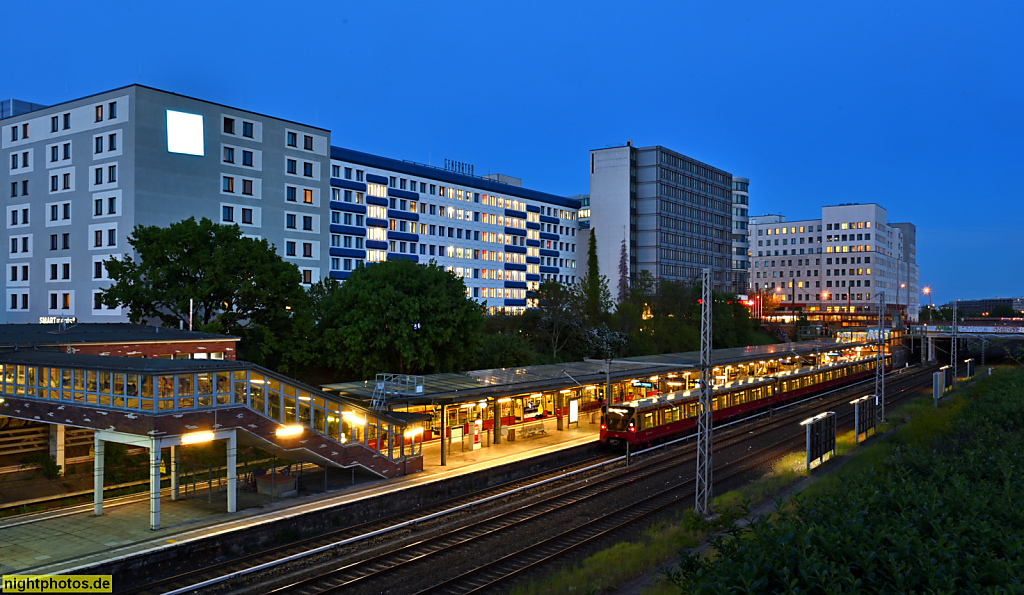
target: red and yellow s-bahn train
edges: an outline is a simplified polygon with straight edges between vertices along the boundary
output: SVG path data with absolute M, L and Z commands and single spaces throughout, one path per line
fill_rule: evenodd
M 874 374 L 875 358 L 839 363 L 821 368 L 753 381 L 715 390 L 712 398 L 713 418 L 714 422 L 795 400 L 808 394 L 851 383 Z M 600 442 L 617 447 L 631 446 L 638 447 L 675 438 L 693 429 L 697 412 L 698 390 L 683 393 L 672 393 L 610 406 L 606 418 L 601 421 Z M 885 357 L 886 370 L 892 369 L 891 355 Z

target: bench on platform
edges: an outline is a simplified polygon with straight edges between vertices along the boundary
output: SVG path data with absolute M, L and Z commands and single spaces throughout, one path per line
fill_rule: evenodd
M 546 430 L 543 421 L 539 420 L 524 423 L 521 432 L 521 436 L 525 438 L 536 435 L 546 434 Z

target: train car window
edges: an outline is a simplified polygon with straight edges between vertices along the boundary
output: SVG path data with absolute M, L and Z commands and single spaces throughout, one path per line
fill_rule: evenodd
M 607 423 L 607 429 L 610 431 L 619 432 L 628 431 L 629 422 L 632 416 L 632 411 L 627 409 L 614 408 L 610 408 L 609 411 Z
M 654 427 L 654 413 L 646 413 L 643 417 L 643 424 L 641 429 L 650 429 Z

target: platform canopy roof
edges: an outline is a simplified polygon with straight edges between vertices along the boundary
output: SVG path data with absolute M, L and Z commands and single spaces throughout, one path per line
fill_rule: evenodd
M 449 403 L 559 389 L 571 386 L 602 384 L 606 379 L 606 364 L 604 360 L 590 360 L 580 362 L 479 370 L 457 373 L 436 374 L 424 376 L 422 393 L 389 397 L 391 401 L 415 403 Z M 713 350 L 712 361 L 714 367 L 796 356 L 804 357 L 811 354 L 868 345 L 867 343 L 841 343 L 830 339 L 826 340 L 721 349 Z M 610 364 L 612 381 L 698 369 L 700 360 L 700 351 L 614 359 Z M 323 385 L 324 390 L 362 400 L 372 399 L 375 386 L 375 380 L 367 380 Z

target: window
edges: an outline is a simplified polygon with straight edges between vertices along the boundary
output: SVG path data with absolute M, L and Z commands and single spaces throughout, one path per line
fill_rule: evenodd
M 64 173 L 62 176 L 62 188 L 65 190 L 69 190 L 71 187 L 70 183 L 71 175 L 70 173 Z
M 101 247 L 102 245 L 103 235 L 102 230 L 95 230 L 94 235 L 94 247 Z
M 234 149 L 230 147 L 224 147 L 224 153 L 223 160 L 225 163 L 229 163 L 234 164 Z
M 107 149 L 109 151 L 117 151 L 117 137 L 116 133 L 108 135 Z
M 288 159 L 286 162 L 286 173 L 291 174 L 297 174 L 297 161 L 293 159 Z
M 59 146 L 55 145 L 50 148 L 50 162 L 54 162 L 58 161 L 59 157 Z
M 70 211 L 71 203 L 70 202 L 64 203 L 62 205 L 63 210 L 63 214 L 62 219 L 67 220 L 71 219 Z
M 109 165 L 108 168 L 108 183 L 113 183 L 117 181 L 117 174 L 116 165 Z
M 93 310 L 97 310 L 101 309 L 102 305 L 101 294 L 96 292 L 93 296 Z
M 50 206 L 50 221 L 57 221 L 59 214 L 59 207 L 56 203 Z
M 294 132 L 286 132 L 286 142 L 287 146 L 292 147 L 297 147 L 297 134 Z
M 68 160 L 66 159 L 71 159 L 71 143 L 65 143 L 62 145 L 63 149 L 63 159 Z
M 116 214 L 117 210 L 116 205 L 116 201 L 117 201 L 116 197 L 108 197 L 108 214 Z
M 222 180 L 222 188 L 223 192 L 232 193 L 234 192 L 234 178 L 232 177 L 224 176 Z
M 228 134 L 235 135 L 235 119 L 226 117 L 223 120 L 223 133 Z
M 249 122 L 243 121 L 243 129 L 242 136 L 249 138 L 253 138 L 254 134 L 253 129 L 253 123 Z
M 242 179 L 242 194 L 245 195 L 249 195 L 249 196 L 253 195 L 253 181 L 248 179 Z
M 62 250 L 66 250 L 70 248 L 70 233 L 63 233 L 61 238 L 62 242 Z
M 242 208 L 242 224 L 253 224 L 252 209 Z
M 94 216 L 99 216 L 103 214 L 103 203 L 102 199 L 94 199 Z
M 313 204 L 313 193 L 312 189 L 304 189 L 304 203 L 309 204 Z
M 306 242 L 303 245 L 303 256 L 308 258 L 312 257 L 312 243 Z
M 291 186 L 286 186 L 286 200 L 290 202 L 296 202 L 296 188 Z
M 11 158 L 11 169 L 17 169 L 19 166 L 19 154 L 15 153 L 12 153 Z
M 70 127 L 71 122 L 70 113 L 67 113 L 63 114 L 63 129 L 68 130 Z
M 344 174 L 345 179 L 347 179 L 351 180 L 352 178 L 352 168 L 350 167 L 345 167 L 344 170 Z
M 103 264 L 101 261 L 94 261 L 94 279 L 98 279 L 102 278 Z
M 356 170 L 356 181 L 362 182 L 364 177 L 364 173 L 363 170 Z
M 234 208 L 230 206 L 222 206 L 222 222 L 234 222 Z
M 313 220 L 312 216 L 303 216 L 303 230 L 308 231 L 313 231 Z
M 17 141 L 18 139 L 18 127 L 16 126 L 12 126 L 11 129 L 11 141 Z
M 285 248 L 286 256 L 295 256 L 296 253 L 295 248 L 295 242 L 291 241 L 286 241 Z
M 304 177 L 313 177 L 313 164 L 309 162 L 304 162 Z
M 64 280 L 70 280 L 70 263 L 62 263 L 62 273 L 61 278 Z M 25 272 L 27 273 L 27 269 Z
M 28 180 L 23 180 L 21 183 L 21 194 L 26 197 L 29 193 L 28 186 Z
M 253 167 L 253 153 L 250 151 L 244 151 L 243 149 L 242 156 L 242 166 Z
M 286 214 L 286 229 L 296 229 L 296 216 L 293 214 Z
M 108 229 L 108 237 L 107 246 L 116 246 L 116 229 Z
M 56 310 L 58 305 L 58 293 L 52 293 L 49 295 L 50 301 L 49 306 L 51 310 Z
M 50 192 L 54 192 L 58 191 L 59 187 L 59 183 L 58 176 L 54 175 L 50 179 Z M 12 197 L 17 195 L 14 194 L 12 188 Z
M 95 107 L 95 122 L 99 122 L 103 121 L 103 105 L 99 105 Z
M 50 250 L 53 251 L 57 250 L 58 244 L 58 239 L 57 241 L 58 236 L 56 234 L 52 234 L 51 236 L 50 234 Z
M 312 151 L 314 146 L 313 143 L 313 137 L 308 135 L 304 135 L 304 150 Z
M 58 132 L 59 126 L 59 120 L 58 116 L 52 116 L 51 119 L 51 132 Z
M 308 269 L 302 269 L 303 284 L 308 284 L 312 283 L 312 271 Z
M 352 191 L 350 190 L 345 190 L 344 193 L 344 201 L 349 203 L 352 202 Z
M 117 102 L 110 102 L 108 105 L 108 119 L 115 119 L 117 116 Z
M 102 168 L 97 168 L 94 172 L 94 184 L 99 185 L 103 183 L 103 175 Z
M 103 152 L 103 136 L 99 136 L 95 138 L 95 146 L 94 153 L 98 154 Z

